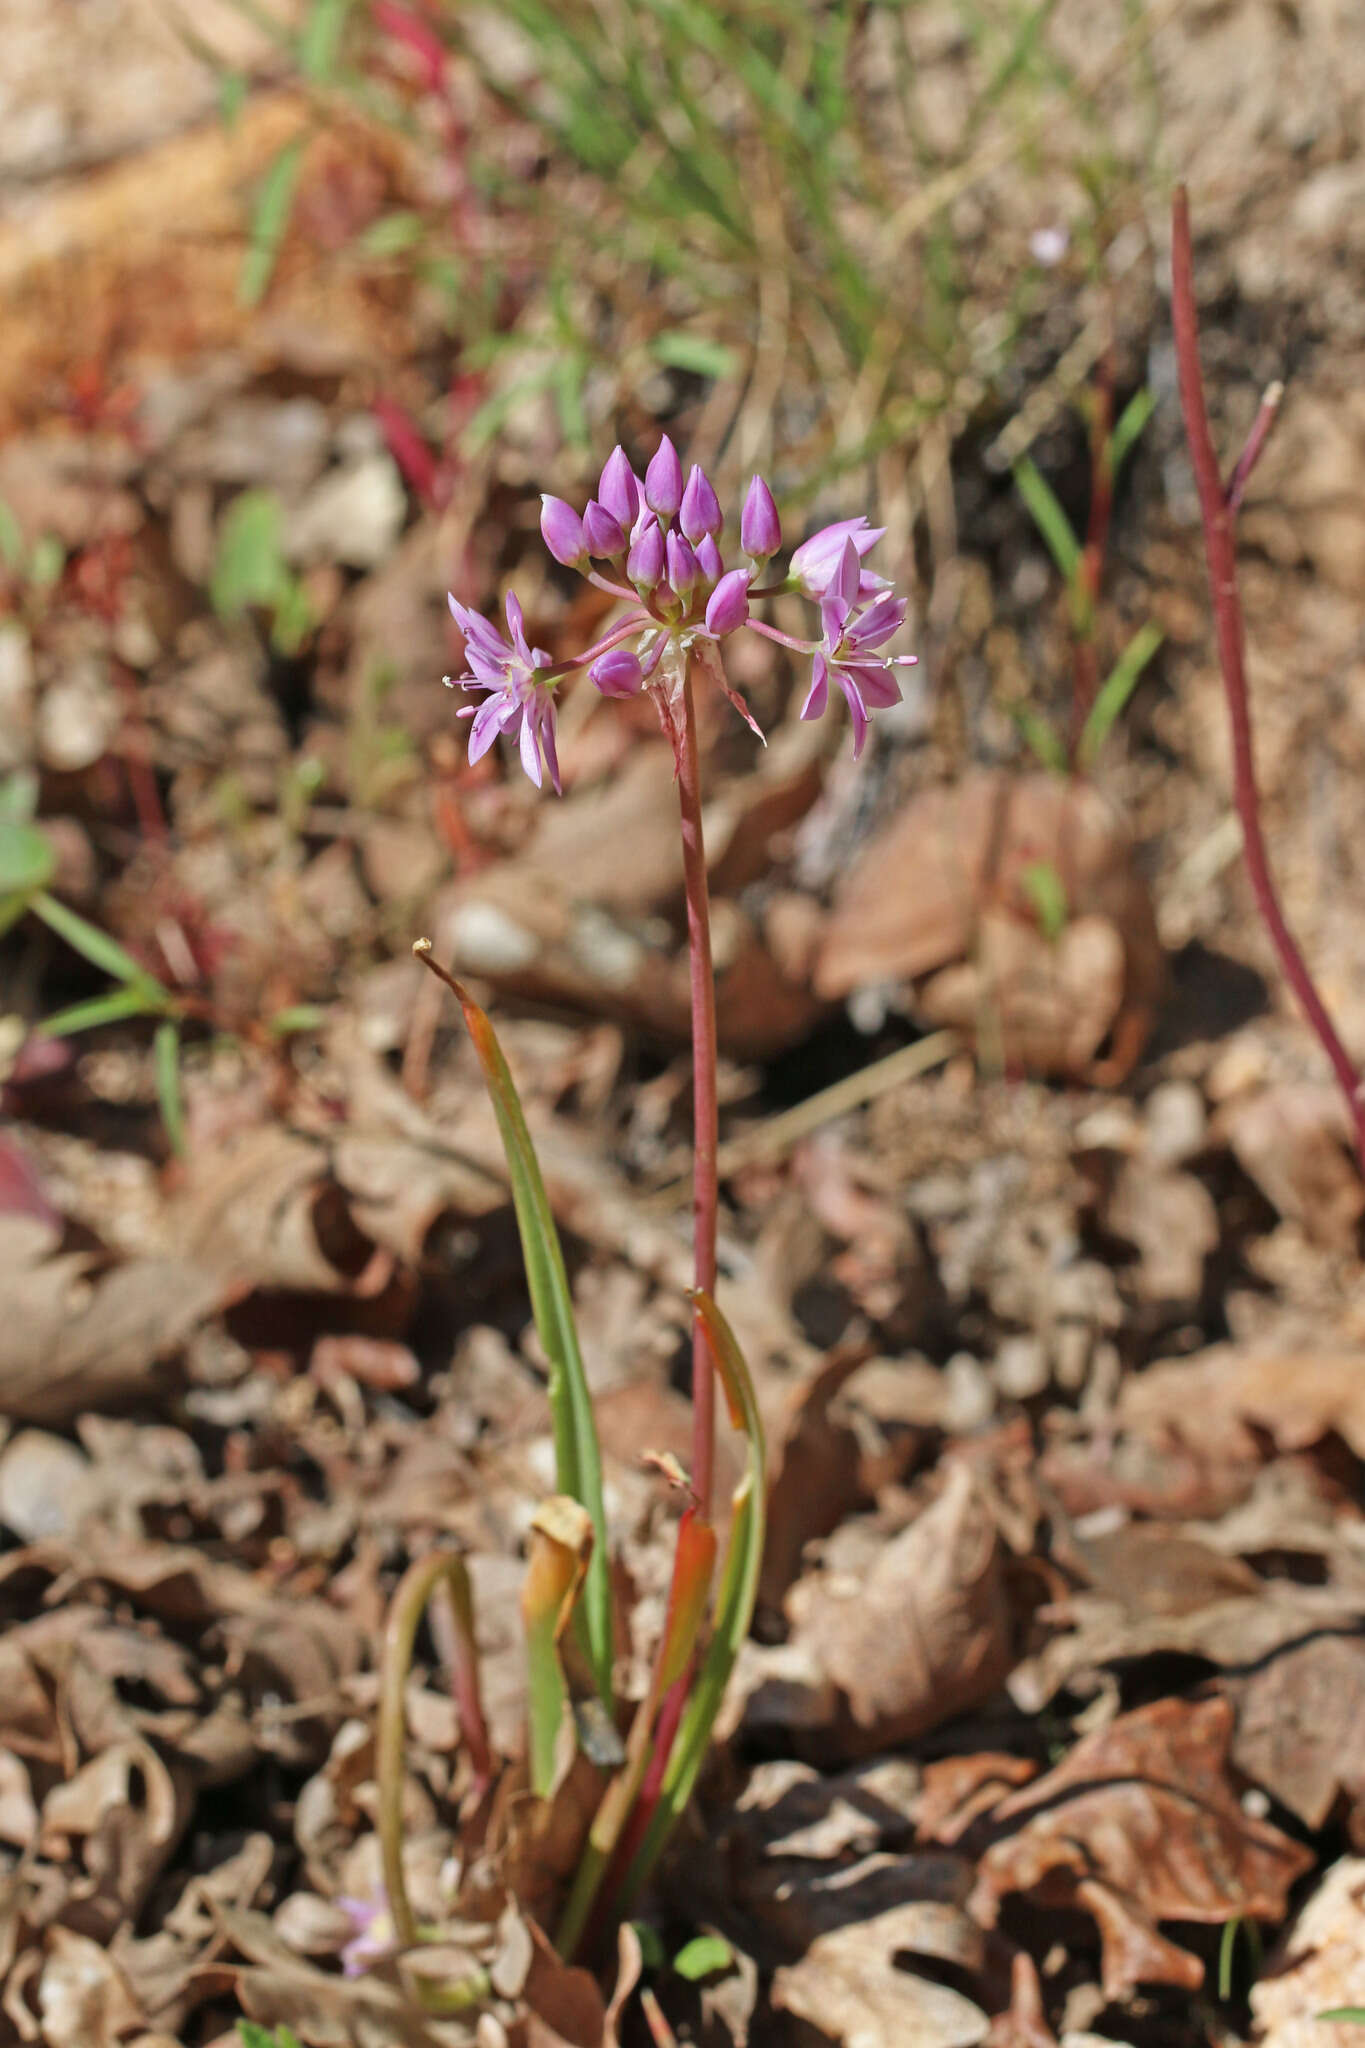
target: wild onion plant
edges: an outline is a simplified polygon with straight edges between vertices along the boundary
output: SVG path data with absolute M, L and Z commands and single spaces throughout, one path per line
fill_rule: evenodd
M 528 1671 L 528 1773 L 532 1795 L 549 1800 L 577 1746 L 614 1758 L 554 1935 L 563 1957 L 578 1955 L 639 1893 L 695 1785 L 731 1669 L 751 1622 L 764 1536 L 764 1449 L 750 1373 L 717 1303 L 717 1044 L 695 681 L 717 689 L 758 730 L 722 666 L 725 641 L 747 628 L 810 660 L 803 718 L 824 713 L 833 683 L 846 700 L 860 754 L 872 712 L 899 699 L 898 669 L 914 658 L 882 651 L 903 623 L 907 606 L 863 560 L 882 534 L 861 517 L 826 527 L 796 549 L 784 574 L 771 567 L 783 544 L 778 513 L 766 481 L 753 478 L 739 520 L 739 558 L 726 566 L 722 507 L 699 466 L 688 475 L 666 436 L 641 479 L 616 447 L 583 514 L 547 495 L 540 526 L 551 555 L 619 602 L 621 611 L 595 644 L 559 663 L 529 642 L 517 596 L 506 596 L 506 633 L 452 598 L 451 610 L 465 637 L 468 673 L 448 680 L 483 699 L 469 706 L 471 761 L 503 739 L 514 743 L 530 781 L 561 788 L 556 743 L 556 695 L 566 678 L 582 670 L 605 697 L 652 696 L 676 762 L 690 957 L 694 1124 L 693 1438 L 665 1619 L 645 1697 L 624 1715 L 613 1686 L 616 1657 L 598 1438 L 557 1230 L 511 1075 L 486 1014 L 419 941 L 415 949 L 458 997 L 497 1114 L 519 1226 L 530 1301 L 547 1358 L 558 1492 L 534 1516 L 522 1600 Z M 403 1693 L 417 1627 L 429 1599 L 445 1596 L 459 1722 L 477 1788 L 498 1771 L 484 1722 L 468 1578 L 458 1557 L 445 1550 L 413 1564 L 395 1595 L 386 1641 L 379 1728 L 380 1824 L 391 1936 L 402 1946 L 418 1938 L 402 1875 Z M 713 1514 L 715 1386 L 719 1380 L 730 1423 L 748 1443 L 722 1561 Z M 764 598 L 798 591 L 818 608 L 818 631 L 803 641 L 755 615 Z

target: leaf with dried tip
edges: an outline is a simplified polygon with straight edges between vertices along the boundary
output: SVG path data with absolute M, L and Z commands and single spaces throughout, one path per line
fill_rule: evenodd
M 560 1240 L 515 1085 L 488 1016 L 461 985 L 431 958 L 430 941 L 418 940 L 413 950 L 459 1000 L 494 1108 L 505 1153 L 535 1324 L 550 1365 L 548 1396 L 551 1408 L 559 1491 L 581 1503 L 590 1518 L 595 1540 L 587 1564 L 582 1606 L 588 1656 L 599 1695 L 610 1712 L 614 1648 L 606 1523 L 602 1494 L 601 1455 Z
M 568 1685 L 561 1656 L 561 1643 L 595 1546 L 592 1520 L 579 1502 L 566 1495 L 555 1495 L 541 1505 L 532 1521 L 527 1573 L 520 1598 L 527 1650 L 531 1785 L 538 1798 L 550 1798 L 573 1756 L 573 1726 Z
M 699 1290 L 693 1294 L 694 1311 L 706 1335 L 725 1396 L 732 1425 L 747 1436 L 747 1465 L 733 1496 L 730 1535 L 718 1591 L 712 1639 L 682 1715 L 661 1784 L 658 1804 L 627 1872 L 617 1903 L 624 1907 L 638 1893 L 691 1796 L 734 1663 L 750 1629 L 757 1592 L 765 1532 L 765 1450 L 763 1429 L 751 1375 L 730 1327 L 710 1295 Z

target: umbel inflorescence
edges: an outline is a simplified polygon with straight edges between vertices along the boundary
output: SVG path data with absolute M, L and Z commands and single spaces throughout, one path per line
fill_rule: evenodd
M 601 471 L 597 494 L 580 516 L 565 500 L 544 495 L 540 530 L 551 555 L 630 607 L 597 642 L 560 663 L 527 641 L 521 605 L 513 592 L 506 599 L 506 634 L 451 596 L 450 609 L 466 640 L 467 674 L 446 681 L 485 695 L 482 704 L 461 709 L 471 720 L 469 759 L 477 762 L 500 734 L 517 742 L 524 772 L 540 788 L 545 770 L 557 792 L 561 787 L 555 740 L 556 691 L 565 678 L 585 668 L 598 691 L 616 698 L 653 690 L 667 731 L 674 732 L 669 686 L 692 655 L 752 726 L 748 708 L 725 681 L 718 645 L 738 630 L 749 629 L 811 660 L 811 679 L 801 716 L 810 720 L 824 713 L 832 680 L 849 703 L 856 757 L 863 749 L 871 711 L 896 703 L 901 692 L 895 671 L 916 657 L 881 652 L 905 619 L 906 603 L 862 560 L 884 533 L 861 516 L 827 525 L 795 549 L 785 576 L 773 577 L 770 565 L 782 546 L 781 526 L 771 491 L 762 476 L 752 478 L 740 517 L 739 542 L 744 560 L 727 569 L 722 551 L 723 515 L 712 482 L 696 464 L 685 482 L 677 449 L 665 435 L 641 480 L 618 445 Z M 799 593 L 819 606 L 820 633 L 802 641 L 752 614 L 754 602 L 788 592 Z

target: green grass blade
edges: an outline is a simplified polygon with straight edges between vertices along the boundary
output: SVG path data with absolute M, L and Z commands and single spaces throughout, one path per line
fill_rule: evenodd
M 1063 577 L 1070 583 L 1081 560 L 1081 546 L 1057 497 L 1030 457 L 1024 455 L 1014 467 L 1014 479 L 1021 496 Z
M 260 304 L 270 283 L 290 217 L 303 160 L 304 142 L 300 136 L 282 147 L 264 174 L 251 215 L 248 246 L 239 281 L 238 298 L 243 307 L 250 308 Z
M 733 1497 L 730 1535 L 717 1596 L 713 1637 L 689 1696 L 668 1761 L 657 1806 L 621 1888 L 619 1903 L 623 1911 L 638 1893 L 692 1794 L 734 1663 L 749 1632 L 757 1591 L 766 1530 L 764 1433 L 752 1379 L 730 1327 L 709 1295 L 699 1292 L 693 1296 L 694 1308 L 706 1331 L 726 1396 L 732 1424 L 746 1435 L 748 1450 L 746 1468 Z
M 155 1013 L 160 1007 L 159 990 L 137 986 L 123 986 L 105 994 L 73 1005 L 42 1021 L 39 1029 L 42 1035 L 50 1037 L 68 1036 L 109 1024 Z
M 1110 438 L 1109 455 L 1112 475 L 1116 478 L 1124 461 L 1143 431 L 1155 408 L 1156 398 L 1150 388 L 1144 387 L 1134 394 L 1119 419 Z
M 334 77 L 341 36 L 352 0 L 314 0 L 300 35 L 298 59 L 302 75 L 315 84 L 328 84 Z
M 1077 751 L 1078 766 L 1085 770 L 1090 767 L 1132 694 L 1145 668 L 1163 642 L 1163 633 L 1149 622 L 1139 629 L 1128 643 L 1096 697 L 1081 733 Z
M 162 1119 L 171 1148 L 179 1159 L 187 1156 L 187 1143 L 180 1069 L 180 1027 L 176 1020 L 167 1017 L 158 1025 L 154 1038 L 154 1057 L 157 1093 Z
M 1010 714 L 1025 741 L 1043 767 L 1058 773 L 1066 773 L 1068 765 L 1065 748 L 1059 735 L 1041 715 L 1028 706 L 1012 706 Z
M 46 834 L 34 825 L 0 816 L 0 894 L 29 896 L 33 891 L 44 889 L 56 870 L 56 852 Z
M 559 1235 L 512 1076 L 487 1015 L 458 982 L 430 962 L 459 1000 L 494 1108 L 505 1153 L 535 1323 L 550 1365 L 548 1392 L 554 1432 L 558 1489 L 578 1501 L 591 1518 L 595 1539 L 587 1567 L 582 1599 L 588 1658 L 603 1703 L 610 1706 L 614 1651 L 606 1524 L 602 1492 L 601 1455 Z M 429 952 L 419 947 L 419 957 L 429 960 Z
M 31 898 L 31 908 L 61 938 L 91 964 L 120 982 L 165 993 L 145 968 L 114 939 L 43 890 Z

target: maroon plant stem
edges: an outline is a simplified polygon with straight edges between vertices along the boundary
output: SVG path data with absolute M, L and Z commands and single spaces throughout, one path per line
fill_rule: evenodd
M 1086 539 L 1077 570 L 1073 606 L 1074 661 L 1071 729 L 1069 736 L 1069 764 L 1075 769 L 1084 730 L 1098 693 L 1099 681 L 1096 616 L 1112 511 L 1113 480 L 1111 436 L 1113 417 L 1114 351 L 1110 304 L 1111 336 L 1100 363 L 1093 392 L 1090 436 L 1092 480 Z
M 1226 487 L 1225 502 L 1229 516 L 1235 518 L 1241 504 L 1247 483 L 1265 445 L 1283 395 L 1283 384 L 1277 379 L 1267 387 L 1262 397 L 1251 432 Z
M 1281 909 L 1262 834 L 1249 700 L 1244 661 L 1244 625 L 1237 585 L 1233 529 L 1234 505 L 1271 423 L 1266 416 L 1249 461 L 1245 454 L 1225 492 L 1209 428 L 1200 368 L 1187 192 L 1179 186 L 1174 196 L 1172 231 L 1172 314 L 1182 408 L 1199 497 L 1220 664 L 1231 729 L 1235 807 L 1241 825 L 1246 865 L 1256 903 L 1286 976 L 1330 1062 L 1349 1107 L 1361 1169 L 1365 1172 L 1365 1113 L 1359 1074 L 1339 1037 Z
M 717 1040 L 708 883 L 703 834 L 699 751 L 694 700 L 689 669 L 684 659 L 677 761 L 690 966 L 694 1125 L 693 1206 L 695 1287 L 713 1295 L 717 1270 L 718 1154 Z M 692 1489 L 701 1517 L 710 1519 L 714 1454 L 714 1373 L 709 1345 L 699 1320 L 693 1330 L 693 1406 Z

